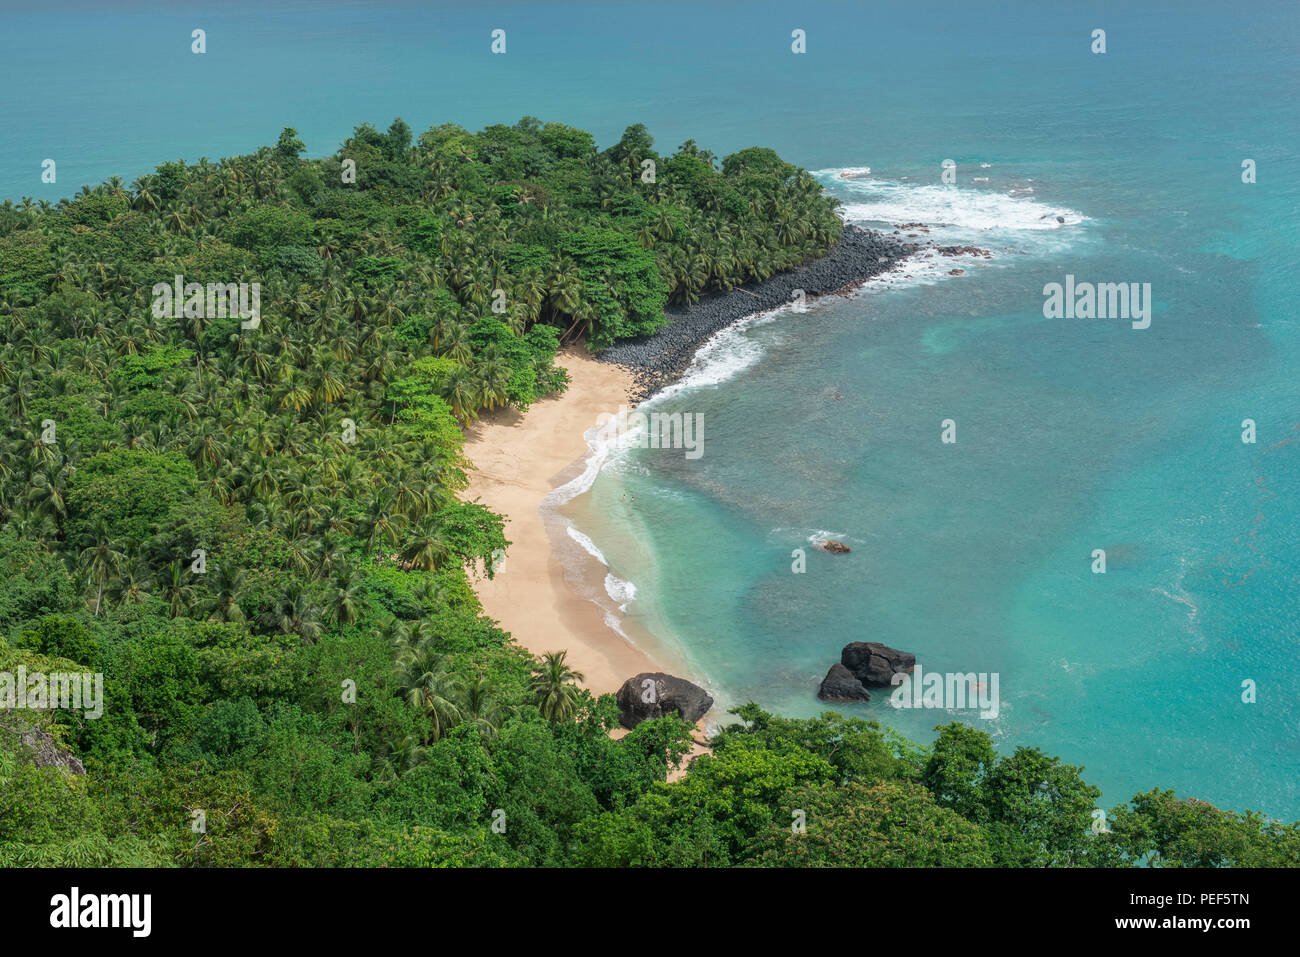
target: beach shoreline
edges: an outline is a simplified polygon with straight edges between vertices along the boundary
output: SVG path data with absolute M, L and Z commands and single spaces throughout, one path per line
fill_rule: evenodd
M 510 544 L 494 578 L 478 575 L 472 581 L 484 613 L 511 633 L 516 643 L 535 656 L 566 650 L 566 662 L 584 676 L 580 684 L 595 694 L 616 693 L 625 681 L 641 672 L 664 671 L 701 683 L 669 636 L 653 635 L 624 616 L 613 616 L 600 602 L 607 567 L 568 535 L 572 524 L 561 512 L 563 505 L 589 490 L 585 486 L 560 503 L 553 494 L 588 470 L 593 450 L 584 437 L 602 414 L 616 415 L 620 407 L 641 402 L 682 377 L 699 348 L 717 333 L 748 318 L 790 303 L 791 289 L 803 288 L 809 298 L 848 292 L 889 271 L 919 247 L 846 224 L 844 234 L 827 255 L 807 265 L 733 291 L 712 294 L 695 303 L 666 310 L 673 323 L 651 336 L 625 341 L 594 355 L 578 344 L 561 350 L 555 362 L 569 373 L 570 382 L 564 394 L 537 401 L 525 414 L 511 408 L 480 418 L 465 429 L 465 454 L 473 466 L 467 496 L 503 516 Z
M 640 673 L 664 671 L 695 680 L 670 645 L 624 618 L 616 631 L 593 596 L 609 569 L 567 535 L 568 524 L 552 494 L 585 473 L 592 451 L 583 434 L 597 425 L 597 417 L 627 403 L 634 386 L 632 372 L 620 366 L 596 361 L 583 347 L 569 347 L 558 354 L 555 362 L 569 373 L 571 383 L 562 395 L 538 401 L 524 414 L 510 408 L 482 418 L 466 428 L 465 454 L 473 466 L 467 496 L 503 516 L 509 547 L 493 578 L 480 575 L 470 578 L 485 615 L 510 632 L 516 644 L 538 657 L 553 651 L 566 651 L 566 663 L 584 676 L 579 684 L 596 696 L 617 692 L 624 682 Z M 691 749 L 679 766 L 669 770 L 668 781 L 681 780 L 694 758 L 709 753 L 705 715 L 693 729 Z M 619 726 L 610 735 L 616 740 L 627 731 Z
M 570 374 L 570 384 L 561 396 L 536 401 L 525 414 L 509 409 L 480 419 L 466 429 L 465 454 L 474 467 L 466 495 L 506 518 L 505 535 L 511 543 L 493 579 L 482 575 L 471 579 L 485 614 L 511 633 L 516 643 L 537 657 L 553 651 L 567 651 L 566 663 L 585 676 L 581 684 L 595 694 L 615 693 L 624 682 L 638 673 L 665 670 L 673 663 L 661 646 L 649 647 L 614 630 L 605 619 L 605 611 L 575 586 L 576 581 L 601 582 L 608 569 L 568 538 L 563 518 L 546 504 L 552 493 L 582 473 L 591 452 L 583 433 L 596 427 L 599 414 L 612 414 L 625 403 L 633 384 L 631 373 L 619 366 L 598 362 L 578 346 L 561 352 L 555 361 Z

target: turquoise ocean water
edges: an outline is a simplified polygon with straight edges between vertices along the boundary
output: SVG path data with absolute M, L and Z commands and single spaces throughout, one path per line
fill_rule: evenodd
M 694 462 L 655 449 L 612 453 L 589 491 L 565 509 L 610 565 L 610 611 L 674 649 L 726 704 L 754 698 L 773 711 L 816 714 L 815 686 L 847 640 L 876 640 L 913 651 L 928 670 L 999 674 L 1000 715 L 891 710 L 884 694 L 856 710 L 926 740 L 935 724 L 957 717 L 993 731 L 1001 748 L 1032 744 L 1082 765 L 1112 803 L 1155 785 L 1288 819 L 1300 817 L 1300 332 L 1294 269 L 1300 252 L 1300 17 L 1294 4 L 784 4 L 616 3 L 477 7 L 327 3 L 5 7 L 0 32 L 7 82 L 0 89 L 0 196 L 55 200 L 117 172 L 129 181 L 164 160 L 247 152 L 295 125 L 315 156 L 330 152 L 356 123 L 511 123 L 526 113 L 587 128 L 606 146 L 631 122 L 646 122 L 665 152 L 690 136 L 719 154 L 762 143 L 817 173 L 853 221 L 878 227 L 926 221 L 935 240 L 988 247 L 993 259 L 922 260 L 850 298 L 819 301 L 805 315 L 774 313 L 723 334 L 704 351 L 690 377 L 652 408 L 702 414 L 705 455 Z M 1156 311 L 1146 331 L 1120 321 L 1043 319 L 1043 286 L 1069 274 L 1082 281 L 1151 283 Z M 808 550 L 806 573 L 791 573 L 792 552 L 825 533 L 851 544 L 848 558 Z M 507 30 L 507 55 L 487 52 L 492 28 Z M 191 29 L 207 29 L 208 54 L 189 53 Z M 39 182 L 44 157 L 58 161 L 58 184 Z M 808 53 L 790 54 L 792 29 L 807 30 Z M 1090 573 L 1094 548 L 1109 553 L 1107 574 Z M 1107 30 L 1107 53 L 1090 53 L 1092 29 Z M 957 443 L 940 443 L 940 422 L 957 422 Z M 1241 183 L 1244 158 L 1258 163 L 1258 183 Z M 940 183 L 942 160 L 956 162 L 956 185 Z M 1241 443 L 1244 418 L 1257 422 L 1258 443 Z M 1257 702 L 1241 702 L 1244 680 L 1256 682 Z

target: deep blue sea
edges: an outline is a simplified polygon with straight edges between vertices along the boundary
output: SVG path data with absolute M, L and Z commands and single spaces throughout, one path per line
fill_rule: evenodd
M 892 231 L 898 223 L 931 223 L 918 239 L 983 246 L 993 258 L 926 258 L 854 295 L 762 317 L 722 334 L 705 349 L 684 384 L 649 407 L 702 415 L 705 453 L 696 461 L 653 449 L 616 453 L 568 513 L 610 564 L 611 611 L 673 650 L 727 705 L 750 699 L 787 714 L 816 714 L 815 686 L 848 640 L 875 640 L 914 652 L 927 671 L 998 674 L 1000 713 L 891 709 L 886 692 L 845 711 L 877 718 L 921 740 L 954 718 L 989 729 L 1003 750 L 1030 744 L 1084 766 L 1109 805 L 1154 786 L 1289 820 L 1300 818 L 1300 290 L 1300 12 L 1294 3 L 625 3 L 468 7 L 431 3 L 25 4 L 0 18 L 1 197 L 55 200 L 116 173 L 130 181 L 164 160 L 248 152 L 294 125 L 315 155 L 329 154 L 356 124 L 405 118 L 417 131 L 448 120 L 473 128 L 530 115 L 591 129 L 606 146 L 630 123 L 646 122 L 664 152 L 690 137 L 719 155 L 760 144 L 817 173 L 852 221 Z M 1149 283 L 1155 308 L 1147 330 L 1120 320 L 1043 318 L 1043 287 L 1069 275 L 1080 281 Z M 849 543 L 853 554 L 833 557 L 810 547 L 825 534 Z M 490 54 L 490 31 L 507 30 L 507 54 Z M 189 52 L 194 28 L 207 30 L 207 54 Z M 57 160 L 57 184 L 40 183 L 44 158 Z M 791 30 L 806 30 L 807 53 L 791 53 Z M 1106 30 L 1106 53 L 1091 53 L 1093 29 Z M 1107 551 L 1107 573 L 1092 573 L 1094 549 Z M 942 420 L 955 421 L 956 443 L 940 442 Z M 1257 442 L 1242 443 L 1242 420 L 1256 422 Z M 1242 183 L 1244 159 L 1256 162 L 1257 183 Z M 792 572 L 794 550 L 806 550 L 806 571 Z M 943 160 L 954 161 L 955 183 L 941 181 Z

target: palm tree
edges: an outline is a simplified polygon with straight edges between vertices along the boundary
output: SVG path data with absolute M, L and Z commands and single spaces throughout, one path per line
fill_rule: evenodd
M 582 290 L 581 277 L 576 264 L 572 260 L 565 258 L 560 260 L 551 276 L 547 298 L 550 305 L 550 315 L 548 321 L 554 323 L 559 313 L 572 315 L 582 298 Z
M 95 585 L 97 589 L 93 614 L 97 617 L 100 610 L 105 584 L 109 579 L 118 577 L 126 557 L 117 541 L 111 539 L 102 523 L 95 532 L 98 543 L 83 549 L 80 555 L 80 564 L 89 582 Z
M 320 545 L 318 540 L 302 537 L 296 534 L 300 529 L 301 516 L 294 516 L 285 529 L 285 533 L 291 536 L 288 546 L 287 555 L 290 568 L 295 572 L 302 575 L 309 575 L 319 564 Z
M 335 579 L 328 598 L 328 605 L 330 620 L 341 628 L 345 638 L 347 626 L 354 624 L 359 619 L 361 612 L 359 604 L 360 588 L 356 580 L 350 572 L 345 572 Z
M 145 562 L 137 561 L 120 573 L 118 584 L 118 604 L 122 606 L 142 604 L 151 597 L 155 575 L 153 569 Z
M 319 621 L 320 609 L 301 582 L 290 582 L 284 594 L 275 604 L 274 613 L 275 625 L 282 634 L 297 634 L 305 644 L 313 644 L 322 631 Z
M 239 603 L 245 584 L 245 571 L 223 564 L 216 568 L 215 583 L 215 594 L 209 606 L 209 620 L 233 623 L 243 623 L 246 617 Z
M 394 513 L 391 496 L 381 495 L 372 500 L 362 521 L 362 527 L 367 548 L 367 554 L 373 556 L 381 544 L 393 545 L 397 540 L 400 530 L 401 516 Z
M 65 494 L 69 468 L 65 466 L 44 468 L 31 473 L 30 486 L 26 494 L 26 500 L 35 510 L 37 514 L 49 517 L 59 524 L 67 518 L 67 506 Z
M 300 412 L 311 404 L 313 396 L 312 390 L 297 368 L 290 367 L 283 382 L 280 393 L 279 409 L 291 409 L 295 412 Z
M 458 322 L 452 322 L 439 335 L 438 353 L 462 364 L 468 362 L 472 356 L 472 348 L 468 335 L 468 325 Z
M 153 210 L 159 206 L 157 195 L 153 192 L 154 182 L 154 177 L 145 176 L 137 179 L 133 185 L 136 193 L 132 200 L 132 207 L 136 209 Z
M 174 561 L 168 565 L 167 577 L 163 590 L 163 596 L 168 605 L 169 615 L 174 618 L 180 617 L 186 614 L 193 603 L 194 595 L 194 588 L 187 579 L 188 572 L 184 568 L 180 561 Z
M 450 545 L 442 529 L 432 519 L 426 519 L 413 532 L 401 554 L 402 559 L 411 567 L 427 571 L 433 571 L 440 567 L 451 555 Z
M 542 716 L 553 723 L 566 721 L 575 714 L 580 697 L 580 690 L 576 683 L 584 680 L 584 675 L 570 668 L 565 662 L 567 652 L 561 651 L 543 654 L 539 668 L 535 670 L 528 689 L 535 695 Z
M 464 720 L 475 725 L 486 740 L 490 740 L 495 736 L 505 716 L 497 698 L 495 687 L 482 674 L 464 686 L 461 710 Z
M 598 314 L 596 308 L 584 299 L 576 305 L 573 312 L 574 318 L 573 322 L 561 337 L 561 342 L 568 342 L 573 337 L 589 334 L 593 327 L 593 323 Z
M 456 367 L 447 376 L 443 388 L 443 397 L 451 407 L 454 415 L 464 423 L 474 417 L 478 398 L 472 373 L 464 367 Z
M 443 734 L 461 720 L 461 711 L 456 701 L 464 695 L 460 682 L 450 670 L 447 658 L 433 650 L 428 643 L 422 643 L 403 654 L 397 663 L 403 698 L 409 706 L 424 716 L 428 721 L 424 743 L 439 740 Z

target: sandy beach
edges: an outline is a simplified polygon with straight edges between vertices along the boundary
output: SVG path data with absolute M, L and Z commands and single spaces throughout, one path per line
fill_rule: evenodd
M 597 362 L 578 350 L 568 348 L 556 360 L 569 372 L 571 383 L 562 396 L 537 402 L 523 415 L 512 409 L 481 419 L 466 430 L 465 454 L 475 467 L 466 497 L 478 500 L 506 518 L 505 536 L 511 541 L 504 566 L 491 581 L 483 576 L 474 583 L 486 615 L 498 621 L 522 647 L 536 655 L 565 649 L 569 665 L 585 675 L 582 684 L 596 694 L 616 692 L 625 680 L 640 672 L 661 670 L 661 666 L 606 624 L 600 608 L 574 592 L 565 581 L 564 568 L 555 555 L 538 505 L 549 492 L 577 475 L 588 450 L 583 433 L 595 426 L 600 413 L 616 413 L 633 384 L 630 372 L 619 366 Z
M 474 583 L 485 613 L 512 634 L 517 643 L 535 655 L 566 649 L 568 664 L 584 675 L 583 685 L 596 694 L 615 692 L 628 678 L 645 671 L 664 671 L 694 680 L 672 649 L 624 619 L 622 626 L 632 640 L 610 627 L 601 608 L 569 581 L 555 549 L 574 549 L 538 510 L 545 496 L 581 474 L 589 450 L 583 434 L 597 425 L 601 413 L 613 416 L 634 397 L 641 400 L 683 373 L 696 349 L 717 331 L 745 317 L 788 304 L 795 285 L 812 297 L 843 291 L 887 270 L 918 248 L 847 224 L 841 239 L 824 258 L 744 288 L 703 297 L 699 302 L 666 309 L 671 322 L 653 335 L 624 341 L 606 349 L 599 362 L 579 346 L 562 350 L 555 361 L 571 375 L 565 394 L 534 403 L 525 414 L 511 408 L 482 417 L 466 429 L 465 453 L 473 466 L 466 498 L 479 501 L 506 519 L 507 558 L 494 579 L 478 578 Z M 607 570 L 593 557 L 577 577 L 600 583 Z M 570 554 L 571 572 L 583 558 Z

